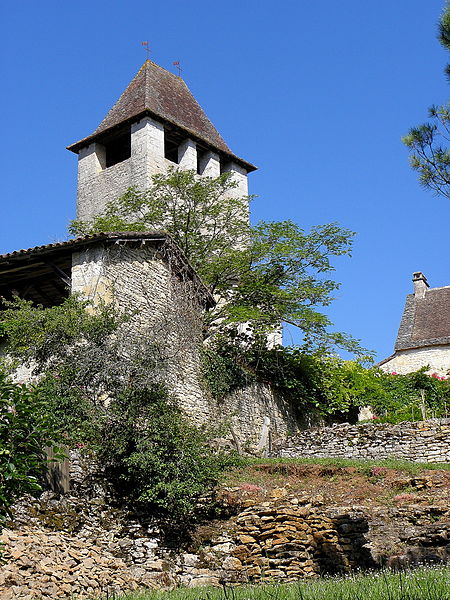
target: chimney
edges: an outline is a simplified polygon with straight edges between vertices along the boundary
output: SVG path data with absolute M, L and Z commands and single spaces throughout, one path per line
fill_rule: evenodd
M 426 278 L 422 272 L 414 272 L 413 275 L 414 294 L 416 298 L 425 298 L 425 293 L 429 285 Z

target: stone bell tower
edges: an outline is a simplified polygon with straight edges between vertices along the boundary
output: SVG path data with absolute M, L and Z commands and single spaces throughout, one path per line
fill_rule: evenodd
M 253 165 L 234 155 L 195 99 L 181 77 L 167 71 L 147 59 L 134 78 L 97 128 L 91 135 L 69 146 L 68 149 L 78 154 L 77 219 L 88 220 L 103 210 L 107 202 L 119 198 L 130 186 L 144 191 L 150 186 L 152 175 L 166 171 L 169 166 L 196 170 L 199 175 L 215 177 L 224 172 L 231 171 L 239 186 L 235 192 L 241 196 L 248 196 L 247 174 L 256 169 Z

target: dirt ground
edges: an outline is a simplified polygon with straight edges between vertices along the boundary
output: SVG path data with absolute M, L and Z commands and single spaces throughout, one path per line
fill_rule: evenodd
M 234 501 L 249 499 L 258 500 L 270 497 L 276 489 L 285 489 L 291 494 L 322 495 L 328 506 L 360 505 L 369 507 L 380 506 L 400 506 L 406 504 L 426 504 L 450 507 L 450 470 L 425 470 L 412 474 L 404 471 L 378 466 L 360 468 L 350 467 L 327 466 L 312 464 L 258 464 L 245 467 L 230 473 L 224 483 L 224 494 L 234 496 Z

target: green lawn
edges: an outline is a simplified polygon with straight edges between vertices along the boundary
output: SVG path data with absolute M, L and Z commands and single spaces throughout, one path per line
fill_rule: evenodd
M 395 573 L 384 571 L 356 575 L 345 578 L 331 578 L 280 585 L 266 584 L 225 588 L 197 588 L 191 589 L 181 588 L 168 592 L 148 592 L 124 596 L 119 600 L 450 600 L 450 569 L 443 567 L 423 568 L 412 571 Z
M 368 472 L 373 467 L 384 467 L 413 474 L 426 470 L 450 470 L 450 463 L 421 463 L 396 459 L 382 460 L 359 460 L 335 458 L 244 458 L 242 464 L 247 465 L 271 464 L 275 465 L 279 464 L 294 465 L 302 465 L 315 464 L 324 466 L 345 467 L 352 467 L 357 469 L 362 472 Z

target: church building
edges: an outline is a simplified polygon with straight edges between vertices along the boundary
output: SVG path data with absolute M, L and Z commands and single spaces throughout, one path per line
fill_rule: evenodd
M 162 68 L 147 59 L 137 74 L 97 128 L 92 134 L 69 146 L 70 150 L 78 155 L 78 175 L 77 218 L 86 221 L 103 210 L 108 201 L 118 199 L 130 186 L 142 191 L 150 187 L 152 175 L 165 172 L 169 166 L 196 171 L 201 176 L 216 177 L 225 172 L 231 172 L 238 185 L 234 192 L 240 197 L 248 196 L 247 174 L 257 168 L 252 164 L 236 156 L 230 149 L 191 93 L 182 78 Z

